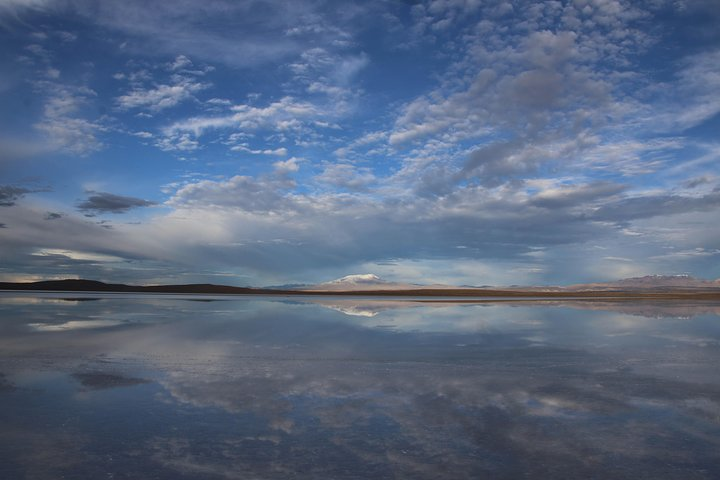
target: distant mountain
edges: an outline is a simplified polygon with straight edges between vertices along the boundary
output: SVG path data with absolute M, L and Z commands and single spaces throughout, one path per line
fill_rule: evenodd
M 298 288 L 305 291 L 321 291 L 325 292 L 336 291 L 373 291 L 377 290 L 390 291 L 394 290 L 453 289 L 459 288 L 454 286 L 440 285 L 425 285 L 405 283 L 391 282 L 386 281 L 374 274 L 366 273 L 348 275 L 338 279 L 322 283 Z
M 593 283 L 572 285 L 564 288 L 566 290 L 576 291 L 581 290 L 651 290 L 682 289 L 713 289 L 720 288 L 720 279 L 714 280 L 710 280 L 698 279 L 688 275 L 649 275 L 645 276 L 628 278 L 610 282 Z
M 110 284 L 93 280 L 73 279 L 62 280 L 44 281 L 29 283 L 16 283 L 0 282 L 0 290 L 60 291 L 135 293 L 186 293 L 209 294 L 245 294 L 268 293 L 278 293 L 270 290 L 207 284 L 164 285 L 148 286 L 138 286 L 122 284 Z
M 387 283 L 375 274 L 351 274 L 338 279 L 326 283 L 332 284 L 349 285 L 372 285 L 383 284 Z
M 291 283 L 293 284 L 273 285 L 260 287 L 263 289 L 272 290 L 299 290 L 311 286 L 308 284 Z
M 332 281 L 298 289 L 280 289 L 237 287 L 223 285 L 199 284 L 140 286 L 121 284 L 111 284 L 90 280 L 75 279 L 26 283 L 0 283 L 0 290 L 32 291 L 134 293 L 162 293 L 215 295 L 219 294 L 242 295 L 297 295 L 334 296 L 378 296 L 393 297 L 397 296 L 428 297 L 477 297 L 528 298 L 532 297 L 555 298 L 653 298 L 720 299 L 720 280 L 703 280 L 685 276 L 649 276 L 620 280 L 613 282 L 574 285 L 566 287 L 530 287 L 462 288 L 444 285 L 427 285 L 405 284 L 385 281 L 373 274 L 347 275 Z M 356 315 L 366 315 L 373 312 L 351 308 Z

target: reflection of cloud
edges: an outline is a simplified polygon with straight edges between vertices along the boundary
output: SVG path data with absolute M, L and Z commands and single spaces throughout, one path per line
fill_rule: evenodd
M 82 452 L 88 446 L 87 436 L 82 434 L 74 428 L 65 427 L 61 430 L 53 428 L 46 428 L 41 431 L 28 431 L 26 425 L 13 419 L 0 429 L 0 445 L 3 445 L 3 465 L 2 470 L 4 478 L 31 478 L 41 480 L 47 480 L 61 478 L 68 472 L 78 469 L 86 458 Z
M 629 301 L 560 299 L 544 300 L 521 300 L 455 299 L 436 300 L 418 299 L 400 299 L 394 300 L 313 298 L 306 301 L 319 305 L 353 316 L 375 317 L 382 312 L 406 308 L 449 308 L 461 306 L 480 305 L 543 307 L 567 307 L 575 309 L 613 312 L 650 318 L 691 318 L 695 316 L 710 314 L 720 316 L 720 306 L 715 302 L 689 301 L 679 301 L 673 300 L 659 301 L 635 300 Z
M 562 301 L 542 301 L 536 303 L 548 306 L 558 306 L 584 310 L 606 311 L 650 318 L 676 318 L 685 319 L 708 314 L 720 316 L 720 305 L 715 302 L 689 301 L 661 301 L 657 302 L 643 301 L 586 301 L 564 300 Z
M 15 385 L 10 381 L 6 378 L 5 374 L 1 373 L 0 374 L 0 393 L 12 391 L 15 389 Z
M 718 457 L 720 433 L 716 412 L 720 410 L 720 385 L 715 370 L 719 350 L 672 339 L 687 336 L 720 337 L 715 316 L 687 320 L 628 321 L 620 325 L 625 337 L 608 337 L 628 315 L 547 305 L 542 308 L 513 305 L 425 306 L 392 301 L 371 320 L 345 316 L 325 308 L 295 301 L 251 298 L 208 303 L 144 297 L 112 299 L 75 305 L 72 318 L 79 322 L 114 311 L 117 318 L 151 318 L 143 324 L 129 322 L 126 328 L 77 330 L 70 335 L 28 335 L 26 323 L 47 323 L 61 313 L 54 305 L 4 306 L 0 348 L 0 365 L 53 367 L 71 372 L 89 372 L 91 384 L 110 385 L 132 378 L 105 373 L 107 365 L 141 365 L 159 378 L 165 396 L 150 398 L 146 389 L 133 389 L 150 414 L 180 418 L 173 430 L 147 431 L 140 441 L 142 456 L 127 456 L 127 462 L 152 462 L 159 476 L 183 475 L 261 478 L 443 478 L 449 470 L 457 478 L 593 478 L 636 478 L 638 473 L 664 479 L 669 467 L 691 474 Z M 123 408 L 112 402 L 115 423 L 136 414 L 134 401 Z M 390 330 L 373 328 L 380 321 L 408 327 Z M 541 336 L 544 345 L 532 346 L 526 337 Z M 337 299 L 344 308 L 357 299 Z
M 83 320 L 79 321 L 70 321 L 59 324 L 31 323 L 27 325 L 36 331 L 47 332 L 52 332 L 85 329 L 92 329 L 112 327 L 123 324 L 121 321 L 109 320 Z
M 587 476 L 599 471 L 618 473 L 639 463 L 662 476 L 663 463 L 647 459 L 669 458 L 671 463 L 712 454 L 709 446 L 693 451 L 676 435 L 661 446 L 653 440 L 666 433 L 668 427 L 646 416 L 649 410 L 682 411 L 684 415 L 705 417 L 720 406 L 715 401 L 694 402 L 694 398 L 718 397 L 720 390 L 673 380 L 660 380 L 623 370 L 602 371 L 602 362 L 582 352 L 552 349 L 482 351 L 481 363 L 389 363 L 367 359 L 350 363 L 338 361 L 295 361 L 264 359 L 244 363 L 242 373 L 213 369 L 209 376 L 197 371 L 172 375 L 166 385 L 179 400 L 202 407 L 220 406 L 235 414 L 252 414 L 264 420 L 263 434 L 243 439 L 241 448 L 230 448 L 230 436 L 221 435 L 209 440 L 214 450 L 223 452 L 220 458 L 205 456 L 191 438 L 159 437 L 152 442 L 159 462 L 170 468 L 203 471 L 227 472 L 242 470 L 261 477 L 270 476 L 279 468 L 299 469 L 313 458 L 317 472 L 344 479 L 338 471 L 363 471 L 361 464 L 393 469 L 415 478 L 437 478 L 448 464 L 459 477 L 504 472 L 510 479 L 522 473 L 542 477 L 558 471 L 572 471 Z M 674 428 L 694 445 L 706 435 L 685 421 Z M 270 448 L 270 463 L 259 462 L 247 453 Z M 595 461 L 588 464 L 584 459 L 586 451 L 594 452 Z M 290 459 L 279 453 L 289 449 L 295 453 Z M 273 430 L 275 442 L 271 446 L 266 439 Z M 463 452 L 477 452 L 470 458 Z
M 99 390 L 120 387 L 133 386 L 148 383 L 148 380 L 126 376 L 118 374 L 101 372 L 78 372 L 72 374 L 72 377 L 79 381 L 83 387 L 95 390 Z

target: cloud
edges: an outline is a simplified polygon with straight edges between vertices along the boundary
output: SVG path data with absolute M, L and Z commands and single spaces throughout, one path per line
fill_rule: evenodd
M 179 51 L 185 56 L 223 63 L 233 67 L 254 67 L 291 58 L 313 44 L 331 44 L 336 41 L 348 41 L 343 26 L 351 23 L 355 17 L 364 13 L 365 9 L 359 8 L 348 9 L 340 5 L 302 1 L 289 3 L 278 0 L 264 1 L 261 7 L 254 3 L 221 0 L 204 3 L 185 1 L 172 5 L 161 3 L 149 5 L 141 0 L 131 0 L 119 3 L 85 0 L 52 2 L 16 0 L 6 9 L 18 18 L 22 18 L 26 6 L 38 9 L 51 9 L 55 12 L 69 13 L 127 36 L 124 48 L 136 54 L 170 54 L 177 59 Z M 333 27 L 320 27 L 318 19 L 333 18 L 327 23 Z M 298 29 L 298 35 L 288 36 L 280 32 Z
M 631 198 L 627 198 L 614 202 L 607 203 L 596 210 L 592 215 L 596 220 L 607 220 L 615 222 L 620 222 L 660 216 L 664 217 L 698 211 L 711 211 L 720 209 L 720 190 L 716 189 L 709 194 L 698 196 L 689 196 L 666 194 L 640 196 Z
M 108 270 L 100 267 L 95 260 L 101 256 L 110 256 L 124 259 L 154 261 L 142 253 L 155 248 L 148 245 L 140 246 L 144 243 L 141 237 L 129 236 L 120 231 L 107 229 L 78 215 L 68 214 L 60 220 L 49 221 L 45 219 L 47 212 L 44 205 L 36 206 L 27 201 L 7 210 L 2 219 L 10 226 L 2 236 L 2 248 L 0 248 L 0 262 L 3 266 L 3 273 L 10 272 L 38 277 L 73 278 L 80 276 L 87 278 L 107 278 Z M 112 271 L 118 272 L 126 268 L 131 271 L 134 265 L 115 263 Z M 129 273 L 128 279 L 134 275 Z
M 541 31 L 532 33 L 518 41 L 504 40 L 502 47 L 491 50 L 483 43 L 483 36 L 479 35 L 469 47 L 467 61 L 460 64 L 469 80 L 461 87 L 448 91 L 441 89 L 420 97 L 407 104 L 398 118 L 389 139 L 390 143 L 399 146 L 453 129 L 454 138 L 482 138 L 493 131 L 504 132 L 511 128 L 515 136 L 523 138 L 534 137 L 550 125 L 575 110 L 586 107 L 587 103 L 602 104 L 607 88 L 602 80 L 594 77 L 581 67 L 576 54 L 577 35 L 572 32 L 557 32 Z
M 183 101 L 193 98 L 193 93 L 197 92 L 208 87 L 208 85 L 203 83 L 195 82 L 183 78 L 178 80 L 175 84 L 169 85 L 159 85 L 153 88 L 146 89 L 136 88 L 129 93 L 118 97 L 117 101 L 119 106 L 124 109 L 143 108 L 153 112 L 157 112 L 177 105 Z
M 155 142 L 155 146 L 165 151 L 180 151 L 189 152 L 197 150 L 201 148 L 200 142 L 193 138 L 191 134 L 187 133 L 174 135 L 168 137 L 160 138 Z
M 184 55 L 178 55 L 172 63 L 168 66 L 170 70 L 174 71 L 186 68 L 192 66 L 192 63 L 189 58 Z
M 97 94 L 92 90 L 86 87 L 74 87 L 49 83 L 40 85 L 45 92 L 49 93 L 49 97 L 45 104 L 42 117 L 33 127 L 45 136 L 45 140 L 50 148 L 77 155 L 86 155 L 101 149 L 103 145 L 96 135 L 106 129 L 101 124 L 84 118 L 81 111 Z
M 350 164 L 338 163 L 336 164 L 330 164 L 325 167 L 322 173 L 315 178 L 319 182 L 343 189 L 347 189 L 351 191 L 362 191 L 366 189 L 371 185 L 376 183 L 377 179 L 369 168 L 358 168 Z
M 693 189 L 705 185 L 711 184 L 715 182 L 716 178 L 710 175 L 703 175 L 689 179 L 683 183 L 683 186 L 688 189 Z
M 281 194 L 281 185 L 270 179 L 257 180 L 246 176 L 236 176 L 224 181 L 216 181 L 206 180 L 185 185 L 178 189 L 167 204 L 177 208 L 197 208 L 206 209 L 215 207 L 237 209 L 244 212 L 268 213 L 279 210 L 283 211 L 294 206 Z M 281 171 L 284 166 L 280 165 Z
M 143 199 L 102 192 L 87 192 L 91 195 L 87 199 L 77 204 L 78 210 L 93 215 L 107 213 L 113 213 L 117 214 L 126 213 L 131 209 L 156 205 L 156 202 L 148 201 Z
M 59 0 L 44 13 L 70 25 L 89 25 L 120 45 L 111 59 L 115 80 L 80 73 L 75 56 L 66 57 L 57 32 L 35 29 L 19 42 L 23 66 L 4 94 L 27 78 L 43 104 L 17 123 L 34 124 L 44 141 L 18 136 L 0 144 L 2 158 L 22 158 L 54 151 L 86 156 L 107 145 L 129 151 L 151 145 L 175 155 L 154 152 L 164 176 L 169 200 L 150 225 L 114 225 L 111 237 L 139 247 L 128 232 L 142 239 L 142 252 L 155 261 L 179 262 L 188 270 L 227 265 L 249 275 L 312 275 L 381 261 L 418 278 L 440 271 L 471 278 L 459 265 L 489 268 L 488 272 L 534 279 L 546 274 L 561 277 L 566 252 L 581 275 L 608 275 L 648 266 L 670 265 L 662 253 L 718 250 L 712 216 L 717 213 L 716 180 L 717 146 L 711 134 L 718 111 L 717 44 L 704 32 L 702 43 L 675 43 L 678 34 L 689 35 L 691 28 L 666 29 L 680 21 L 666 19 L 675 6 L 632 2 L 490 2 L 456 1 L 336 3 L 330 2 L 180 2 L 173 5 Z M 77 206 L 82 214 L 115 213 L 150 205 L 154 192 L 146 190 L 136 198 L 93 192 Z M 65 204 L 35 206 L 44 226 L 59 232 L 68 224 L 85 220 L 77 211 L 50 223 L 47 211 L 63 211 Z M 13 230 L 37 234 L 35 220 L 14 217 L 2 218 Z M 96 248 L 126 250 L 102 235 Z M 94 159 L 92 169 L 103 170 L 116 154 Z M 589 241 L 605 251 L 581 256 Z M 19 17 L 32 14 L 18 2 L 10 2 Z M 18 179 L 19 162 L 4 162 Z M 622 258 L 636 259 L 635 265 L 615 266 Z M 83 36 L 71 46 L 84 52 Z M 63 229 L 61 243 L 76 238 Z M 13 205 L 23 192 L 4 200 Z M 98 108 L 116 106 L 98 117 Z M 29 199 L 9 210 L 26 208 Z
M 240 151 L 257 155 L 285 156 L 289 153 L 286 147 L 279 147 L 275 149 L 266 149 L 262 150 L 258 149 L 252 149 L 246 144 L 239 144 L 241 145 L 236 145 L 230 148 L 233 151 Z
M 26 194 L 35 191 L 23 187 L 19 187 L 10 185 L 0 185 L 0 207 L 3 206 L 5 207 L 14 206 L 18 200 Z
M 613 197 L 627 189 L 626 185 L 620 185 L 610 182 L 598 181 L 590 184 L 578 185 L 562 186 L 558 188 L 546 189 L 533 197 L 530 203 L 545 208 L 570 208 L 598 200 L 602 200 L 607 202 L 609 198 Z
M 293 157 L 289 159 L 284 161 L 278 161 L 273 163 L 274 172 L 279 175 L 288 175 L 297 172 L 300 168 L 300 163 L 304 160 Z
M 359 92 L 351 87 L 357 75 L 370 64 L 369 56 L 364 53 L 352 55 L 330 51 L 324 48 L 314 47 L 303 52 L 297 60 L 288 66 L 293 73 L 295 82 L 304 85 L 307 91 L 312 94 L 324 94 L 331 98 L 335 104 L 333 108 L 340 110 L 349 108 L 349 103 Z
M 460 179 L 471 175 L 476 176 L 483 185 L 494 186 L 513 175 L 532 173 L 536 170 L 538 164 L 547 157 L 543 155 L 533 146 L 526 147 L 524 142 L 516 141 L 514 142 L 501 142 L 485 145 L 471 152 L 459 175 Z
M 284 139 L 288 136 L 307 139 L 311 138 L 318 122 L 327 118 L 327 112 L 309 101 L 299 100 L 288 95 L 263 107 L 246 104 L 234 105 L 228 109 L 232 112 L 224 115 L 192 117 L 177 121 L 162 130 L 164 137 L 157 143 L 162 149 L 195 150 L 199 145 L 197 139 L 208 132 L 220 130 L 230 130 L 234 132 L 227 143 L 232 150 L 257 154 L 282 156 L 287 154 L 287 147 L 277 147 L 275 142 L 267 142 L 273 145 L 266 148 L 251 148 L 248 143 L 235 144 L 240 134 L 248 134 L 259 131 L 279 135 Z

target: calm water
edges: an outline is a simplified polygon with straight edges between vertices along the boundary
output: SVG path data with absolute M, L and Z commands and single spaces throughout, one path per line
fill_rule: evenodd
M 720 304 L 551 302 L 462 305 L 359 299 L 232 298 L 122 295 L 21 295 L 0 292 L 0 479 L 356 479 L 518 478 L 647 479 L 720 479 Z

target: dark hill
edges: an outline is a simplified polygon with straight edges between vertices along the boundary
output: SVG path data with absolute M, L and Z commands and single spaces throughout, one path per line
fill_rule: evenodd
M 185 293 L 208 294 L 249 294 L 278 293 L 278 290 L 271 290 L 208 284 L 165 285 L 149 286 L 138 286 L 122 284 L 110 284 L 93 280 L 71 279 L 66 280 L 44 281 L 29 283 L 18 283 L 0 282 L 0 290 L 62 291 L 134 293 Z

